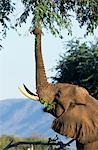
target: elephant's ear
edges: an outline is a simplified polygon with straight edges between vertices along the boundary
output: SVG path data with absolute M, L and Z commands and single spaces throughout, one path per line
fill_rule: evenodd
M 57 99 L 61 102 L 63 107 L 64 107 L 65 111 L 65 112 L 69 109 L 70 105 L 76 105 L 74 104 L 81 105 L 86 105 L 88 103 L 88 99 L 85 97 L 89 96 L 89 95 L 88 91 L 84 88 L 77 86 L 70 86 L 68 87 L 66 88 L 68 89 L 63 88 L 60 90 L 59 90 L 57 94 L 58 94 L 58 95 Z
M 86 98 L 89 94 L 87 90 L 86 89 L 82 87 L 76 86 L 75 89 L 75 102 L 79 104 L 84 104 L 84 105 L 88 103 L 88 99 Z
M 65 112 L 58 118 L 53 121 L 52 128 L 53 130 L 60 134 L 77 140 L 81 143 L 84 144 L 98 140 L 98 110 L 97 110 L 93 108 L 97 108 L 93 105 L 94 106 L 90 106 L 90 104 L 88 105 L 78 105 L 74 106 L 71 110 L 70 108 L 67 112 Z

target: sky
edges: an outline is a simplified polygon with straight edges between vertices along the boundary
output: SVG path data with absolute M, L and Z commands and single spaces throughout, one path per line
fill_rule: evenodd
M 0 77 L 0 100 L 8 99 L 13 98 L 24 98 L 24 97 L 20 92 L 17 87 L 21 87 L 24 83 L 30 90 L 34 92 L 36 91 L 35 82 L 35 66 L 34 47 L 34 35 L 29 34 L 28 29 L 28 25 L 26 25 L 19 29 L 19 33 L 23 34 L 20 37 L 17 32 L 13 30 L 8 31 L 6 39 L 3 40 L 3 44 L 4 48 L 0 53 L 0 66 L 1 70 Z M 74 37 L 82 37 L 84 41 L 87 40 L 91 41 L 94 40 L 95 35 L 98 39 L 98 29 L 96 30 L 95 31 L 94 36 L 88 36 L 87 38 L 83 38 L 83 37 L 85 33 L 85 28 L 81 29 L 79 28 L 78 24 L 74 19 L 73 22 L 73 26 L 72 28 L 73 34 L 72 36 L 68 36 L 66 31 L 62 31 L 62 33 L 64 37 L 63 39 L 58 38 L 60 37 L 55 37 L 48 32 L 45 32 L 42 38 L 42 46 L 44 62 L 47 75 L 47 77 L 51 77 L 51 76 L 55 75 L 55 70 L 53 73 L 51 68 L 55 67 L 60 57 L 58 56 L 67 51 L 64 48 L 64 42 L 69 40 L 73 38 Z M 21 7 L 18 2 L 17 6 Z

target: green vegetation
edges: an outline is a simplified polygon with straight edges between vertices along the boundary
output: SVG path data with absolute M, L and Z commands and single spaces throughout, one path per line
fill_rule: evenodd
M 20 24 L 24 22 L 26 22 L 27 18 L 32 14 L 32 20 L 31 24 L 35 26 L 39 21 L 39 24 L 47 29 L 48 28 L 53 32 L 51 33 L 59 32 L 58 28 L 56 28 L 56 24 L 59 28 L 62 27 L 67 28 L 68 30 L 69 26 L 70 22 L 71 22 L 70 17 L 72 17 L 72 13 L 75 13 L 76 17 L 76 19 L 79 23 L 81 27 L 85 25 L 87 26 L 87 32 L 93 32 L 93 30 L 97 27 L 98 23 L 98 1 L 96 0 L 82 0 L 74 1 L 76 0 L 71 1 L 65 0 L 21 0 L 22 4 L 24 5 L 24 9 L 22 14 L 21 14 L 19 22 Z M 13 8 L 15 8 L 16 6 L 13 7 L 14 3 L 14 0 L 1 0 L 0 5 L 0 21 L 2 25 L 7 27 L 6 24 L 6 20 L 9 21 L 10 21 L 10 14 L 13 13 Z
M 68 147 L 64 147 L 66 146 L 62 144 L 65 144 L 60 141 L 59 140 L 57 136 L 56 137 L 52 139 L 53 138 L 49 138 L 49 139 L 37 136 L 24 138 L 20 137 L 22 138 L 14 136 L 9 136 L 3 135 L 5 136 L 1 136 L 0 139 L 0 150 L 3 150 L 4 147 L 5 149 L 6 145 L 7 147 L 10 142 L 12 146 L 12 144 L 14 144 L 18 143 L 19 145 L 16 147 L 12 147 L 8 149 L 11 150 L 17 150 L 15 149 L 20 150 L 30 150 L 30 147 L 33 146 L 34 150 L 49 150 L 62 149 L 62 146 L 64 150 L 68 150 L 70 149 L 68 145 Z M 34 145 L 30 145 L 32 141 L 33 142 L 34 142 L 38 144 L 37 146 L 36 144 Z M 55 144 L 57 145 L 49 145 L 49 143 Z M 42 144 L 39 145 L 39 144 L 38 143 L 43 143 L 43 144 L 42 146 Z M 20 145 L 19 142 L 22 142 Z M 23 144 L 24 141 L 26 144 Z M 44 144 L 48 144 L 46 145 L 45 146 Z M 28 142 L 29 144 L 26 143 Z M 56 144 L 58 143 L 59 145 Z M 12 140 L 12 143 L 11 142 Z
M 24 6 L 24 9 L 19 18 L 16 18 L 16 22 L 17 22 L 13 28 L 19 24 L 21 26 L 22 23 L 26 23 L 26 22 L 29 17 L 31 18 L 31 22 L 30 27 L 38 26 L 46 28 L 48 30 L 49 28 L 53 35 L 54 34 L 60 34 L 61 29 L 67 29 L 70 33 L 72 22 L 71 18 L 75 17 L 78 22 L 79 22 L 80 26 L 80 27 L 85 26 L 87 27 L 87 35 L 89 32 L 93 33 L 94 29 L 96 29 L 98 25 L 98 0 L 82 0 L 74 1 L 76 0 L 71 1 L 67 0 L 21 0 L 21 2 Z M 4 29 L 1 28 L 0 34 L 5 35 L 6 35 L 6 29 L 7 29 L 13 26 L 10 24 L 14 22 L 13 21 L 11 15 L 12 14 L 14 13 L 14 9 L 16 9 L 16 4 L 14 0 L 1 0 L 0 3 L 0 24 L 3 28 Z M 74 17 L 73 15 L 74 13 Z
M 10 25 L 11 19 L 9 15 L 12 13 L 13 13 L 14 9 L 14 2 L 13 4 L 11 0 L 1 0 L 0 3 L 0 25 L 2 25 L 3 29 L 1 27 L 2 31 L 3 32 L 0 32 L 2 35 L 2 36 L 6 36 L 6 29 L 8 29 Z
M 27 141 L 32 142 L 36 141 L 47 142 L 48 140 L 48 139 L 35 136 L 35 137 L 22 138 L 13 136 L 1 136 L 0 139 L 0 150 L 1 150 L 10 143 L 11 140 L 13 140 L 13 143 L 23 141 Z M 42 145 L 35 145 L 34 148 L 34 150 L 46 150 L 48 146 Z M 19 145 L 18 148 L 20 150 L 27 150 L 27 148 L 30 148 L 30 145 Z M 16 150 L 15 147 L 14 148 L 10 148 L 10 150 Z
M 55 81 L 63 83 L 70 83 L 79 85 L 84 87 L 88 90 L 91 95 L 98 99 L 98 39 L 95 44 L 94 44 L 90 42 L 84 42 L 82 43 L 78 40 L 72 40 L 68 42 L 66 48 L 66 52 L 61 56 L 59 61 L 55 69 L 56 69 L 57 73 L 56 72 L 56 77 L 53 78 L 54 80 Z

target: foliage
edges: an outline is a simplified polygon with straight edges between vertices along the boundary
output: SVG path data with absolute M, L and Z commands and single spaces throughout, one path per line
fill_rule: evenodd
M 75 13 L 77 21 L 79 22 L 80 26 L 81 27 L 85 25 L 87 25 L 87 35 L 89 32 L 93 32 L 97 27 L 98 23 L 98 0 L 77 0 L 79 1 L 73 0 L 35 0 L 22 0 L 23 5 L 24 3 L 25 8 L 23 13 L 18 20 L 20 24 L 26 21 L 31 12 L 32 16 L 32 26 L 34 27 L 38 22 L 41 27 L 45 27 L 46 29 L 50 29 L 53 34 L 60 33 L 59 31 L 60 31 L 62 27 L 66 29 L 70 32 L 70 29 L 71 21 L 70 17 L 72 17 L 72 14 Z
M 25 7 L 24 11 L 20 17 L 20 18 L 17 19 L 17 24 L 15 25 L 20 25 L 25 22 L 26 22 L 26 21 L 29 15 L 30 17 L 32 13 L 32 23 L 31 21 L 32 27 L 31 25 L 31 30 L 36 26 L 41 27 L 39 28 L 43 28 L 43 27 L 47 29 L 48 30 L 49 28 L 52 33 L 54 36 L 57 32 L 57 34 L 61 34 L 60 33 L 61 28 L 65 28 L 65 29 L 67 28 L 69 32 L 71 32 L 70 27 L 70 20 L 69 15 L 66 11 L 63 13 L 60 12 L 59 4 L 56 2 L 54 2 L 51 0 L 22 0 L 22 4 L 23 3 Z
M 85 43 L 80 43 L 80 41 L 78 40 L 72 40 L 67 43 L 67 52 L 60 57 L 61 58 L 58 63 L 55 69 L 56 69 L 57 73 L 55 78 L 54 76 L 54 80 L 58 82 L 66 82 L 74 84 L 77 84 L 86 88 L 90 93 L 90 94 L 96 98 L 98 98 L 98 40 L 95 44 L 91 43 L 83 42 Z
M 20 27 L 22 23 L 26 23 L 26 22 L 29 17 L 32 18 L 30 29 L 34 28 L 36 26 L 41 26 L 41 28 L 45 27 L 48 31 L 49 28 L 53 35 L 60 34 L 58 35 L 62 38 L 61 34 L 60 33 L 61 29 L 67 29 L 70 34 L 71 32 L 71 24 L 72 26 L 71 18 L 75 16 L 76 16 L 76 20 L 79 22 L 80 26 L 81 27 L 85 25 L 86 25 L 87 29 L 87 35 L 90 31 L 92 34 L 95 28 L 96 30 L 98 23 L 98 0 L 74 0 L 31 0 L 21 0 L 22 4 L 24 5 L 24 9 L 23 12 L 17 20 L 15 26 L 20 25 Z M 9 27 L 9 23 L 11 23 L 11 18 L 10 14 L 13 13 L 14 8 L 16 8 L 15 3 L 14 5 L 14 0 L 1 0 L 0 3 L 0 24 L 3 28 L 2 31 L 0 31 L 1 34 L 6 35 L 6 29 L 10 28 Z
M 39 26 L 42 28 L 46 28 L 46 30 L 50 30 L 53 35 L 54 35 L 58 34 L 62 39 L 61 30 L 62 29 L 67 29 L 69 35 L 70 32 L 71 34 L 72 18 L 72 17 L 76 17 L 76 20 L 79 22 L 80 26 L 80 27 L 85 26 L 86 26 L 87 31 L 86 34 L 95 32 L 94 31 L 94 29 L 96 29 L 98 25 L 98 0 L 54 0 L 21 0 L 22 4 L 24 5 L 24 9 L 22 14 L 21 14 L 19 18 L 16 19 L 16 23 L 15 26 L 11 26 L 9 25 L 13 22 L 10 15 L 11 14 L 15 11 L 13 11 L 16 7 L 15 3 L 14 5 L 14 0 L 1 0 L 0 3 L 0 25 L 1 29 L 0 34 L 1 34 L 0 41 L 2 40 L 2 36 L 5 37 L 6 35 L 6 31 L 11 27 L 15 30 L 18 25 L 20 26 L 23 24 L 21 23 L 26 23 L 28 18 L 32 18 L 32 20 L 30 26 L 30 32 L 35 26 Z M 0 49 L 2 47 L 1 43 L 0 45 Z
M 83 25 L 87 25 L 87 32 L 93 32 L 96 27 L 97 29 L 98 21 L 98 0 L 77 0 L 79 1 L 73 0 L 69 0 L 71 1 L 65 0 L 21 0 L 21 1 L 25 7 L 24 6 L 24 11 L 21 15 L 17 20 L 16 27 L 18 23 L 21 25 L 21 23 L 26 22 L 27 19 L 30 15 L 31 13 L 32 17 L 32 23 L 31 23 L 33 27 L 39 24 L 41 27 L 45 27 L 46 29 L 50 29 L 53 34 L 59 33 L 62 27 L 66 29 L 67 28 L 70 33 L 71 18 L 70 20 L 70 18 L 74 12 L 76 16 L 76 18 L 80 24 L 81 28 Z M 7 22 L 11 21 L 9 16 L 13 11 L 14 7 L 12 1 L 13 0 L 1 0 L 0 3 L 0 21 L 1 25 L 5 28 L 8 28 Z
M 11 0 L 1 0 L 0 3 L 0 22 L 3 27 L 3 31 L 2 29 L 4 35 L 6 35 L 6 29 L 8 29 L 8 24 L 11 20 L 9 16 L 13 11 L 14 9 L 14 2 L 13 4 Z
M 11 21 L 10 16 L 9 15 L 13 12 L 14 8 L 14 3 L 11 2 L 11 0 L 0 0 L 0 31 L 1 29 L 0 34 L 2 34 L 3 38 L 4 36 L 5 38 L 7 29 L 9 29 L 9 25 Z M 2 47 L 0 44 L 0 49 Z M 2 36 L 1 39 L 0 40 L 2 40 Z

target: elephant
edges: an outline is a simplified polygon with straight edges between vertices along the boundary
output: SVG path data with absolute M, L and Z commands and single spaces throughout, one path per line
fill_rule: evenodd
M 77 85 L 66 83 L 48 83 L 46 75 L 43 60 L 41 47 L 41 42 L 42 32 L 40 28 L 36 27 L 33 31 L 33 33 L 35 36 L 35 49 L 36 79 L 36 86 L 37 94 L 33 94 L 24 84 L 24 89 L 20 88 L 20 91 L 26 96 L 32 99 L 34 99 L 39 100 L 42 104 L 43 100 L 49 104 L 54 104 L 51 109 L 47 109 L 47 107 L 44 108 L 44 111 L 49 113 L 53 115 L 55 118 L 52 124 L 51 128 L 56 132 L 64 136 L 69 137 L 76 140 L 76 144 L 77 150 L 97 150 L 98 148 L 98 101 L 93 97 L 92 97 L 86 89 Z

